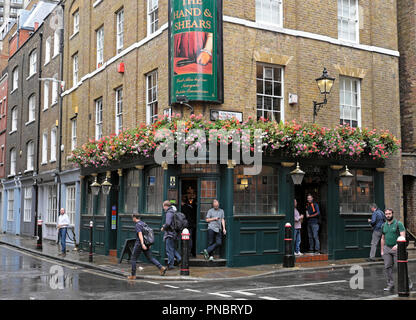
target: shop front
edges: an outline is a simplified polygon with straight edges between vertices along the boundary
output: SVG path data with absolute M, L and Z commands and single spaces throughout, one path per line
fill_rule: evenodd
M 225 213 L 227 232 L 217 257 L 229 267 L 279 263 L 283 262 L 284 248 L 284 227 L 287 222 L 294 224 L 294 199 L 298 200 L 298 210 L 304 214 L 307 194 L 312 194 L 321 211 L 320 231 L 321 253 L 333 259 L 368 257 L 371 240 L 371 228 L 367 221 L 371 216 L 369 205 L 374 202 L 384 209 L 384 185 L 383 170 L 374 162 L 350 163 L 349 167 L 354 177 L 349 187 L 342 184 L 340 173 L 344 165 L 334 164 L 321 160 L 306 160 L 300 163 L 305 175 L 301 185 L 294 185 L 291 174 L 296 162 L 274 158 L 264 162 L 260 174 L 253 176 L 244 175 L 244 166 L 230 162 L 226 165 L 199 164 L 195 165 L 159 165 L 152 163 L 119 166 L 109 171 L 94 172 L 91 176 L 91 169 L 83 169 L 82 189 L 81 244 L 87 250 L 89 239 L 90 221 L 93 221 L 94 251 L 100 254 L 120 254 L 125 240 L 135 237 L 131 214 L 137 212 L 143 214 L 143 220 L 154 229 L 156 241 L 152 249 L 154 255 L 162 262 L 165 256 L 163 234 L 160 230 L 165 218 L 162 206 L 163 200 L 168 199 L 182 212 L 188 214 L 192 236 L 192 256 L 198 258 L 202 250 L 207 247 L 207 225 L 205 217 L 214 199 L 218 199 Z M 106 178 L 113 185 L 108 195 L 103 194 L 103 187 L 97 196 L 92 193 L 91 186 L 96 181 L 101 185 Z M 307 227 L 302 224 L 302 251 L 308 251 Z

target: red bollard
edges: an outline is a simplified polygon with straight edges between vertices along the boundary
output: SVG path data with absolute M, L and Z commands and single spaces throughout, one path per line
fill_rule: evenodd
M 287 268 L 291 268 L 295 266 L 295 257 L 293 253 L 293 249 L 292 240 L 293 242 L 292 235 L 292 227 L 290 223 L 285 224 L 285 240 L 284 238 L 285 244 L 285 253 L 283 261 L 283 267 Z
M 42 227 L 43 221 L 40 219 L 38 219 L 37 228 L 38 226 L 37 239 L 37 244 L 36 248 L 40 250 L 44 249 L 43 248 L 42 243 Z
M 409 297 L 409 289 L 408 266 L 408 258 L 406 248 L 406 241 L 405 237 L 400 236 L 397 240 L 397 256 L 398 278 L 398 297 Z
M 181 237 L 182 235 L 182 262 L 181 264 L 180 275 L 190 276 L 189 265 L 189 249 L 190 233 L 189 231 L 186 227 L 182 232 Z

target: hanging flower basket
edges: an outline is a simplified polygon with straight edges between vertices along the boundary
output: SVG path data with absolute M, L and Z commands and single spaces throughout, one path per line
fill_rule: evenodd
M 188 119 L 181 119 L 179 114 L 170 117 L 161 115 L 156 122 L 150 125 L 142 124 L 135 128 L 126 130 L 118 135 L 113 134 L 98 140 L 91 140 L 73 151 L 69 160 L 81 167 L 101 167 L 110 166 L 112 163 L 135 157 L 144 159 L 153 157 L 158 146 L 162 146 L 177 157 L 178 146 L 189 150 L 200 149 L 205 144 L 208 151 L 209 143 L 214 143 L 218 146 L 222 143 L 230 145 L 233 141 L 230 132 L 241 136 L 240 147 L 243 152 L 254 152 L 255 144 L 254 132 L 260 132 L 262 141 L 260 148 L 262 153 L 266 155 L 281 154 L 294 158 L 304 158 L 317 157 L 321 158 L 358 159 L 369 158 L 375 160 L 384 160 L 395 154 L 400 148 L 400 141 L 387 130 L 372 130 L 339 126 L 332 128 L 321 127 L 315 124 L 291 122 L 281 123 L 271 122 L 264 119 L 256 120 L 250 118 L 244 122 L 239 122 L 236 118 L 213 122 L 203 119 L 202 115 L 193 115 Z M 249 137 L 242 134 L 248 130 L 251 133 Z M 203 133 L 204 139 L 194 133 Z M 247 143 L 242 143 L 245 138 Z

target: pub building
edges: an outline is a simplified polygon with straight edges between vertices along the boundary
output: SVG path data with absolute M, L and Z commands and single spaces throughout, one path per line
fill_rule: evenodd
M 369 204 L 374 202 L 384 208 L 384 164 L 369 157 L 354 161 L 339 159 L 282 157 L 278 152 L 270 156 L 263 156 L 261 170 L 258 175 L 244 175 L 245 164 L 238 165 L 230 158 L 226 164 L 207 164 L 160 164 L 155 163 L 154 158 L 128 157 L 109 166 L 97 168 L 87 167 L 81 168 L 81 207 L 85 209 L 81 216 L 81 246 L 87 249 L 89 240 L 89 224 L 93 221 L 94 248 L 96 253 L 103 254 L 115 253 L 119 256 L 126 239 L 135 237 L 131 214 L 137 212 L 143 214 L 143 220 L 154 229 L 156 241 L 152 248 L 153 254 L 162 261 L 165 256 L 163 234 L 160 230 L 165 218 L 162 206 L 163 201 L 168 199 L 181 211 L 185 211 L 182 199 L 189 200 L 194 218 L 191 227 L 194 231 L 193 259 L 202 259 L 200 254 L 207 246 L 207 225 L 205 217 L 214 199 L 218 199 L 225 214 L 227 234 L 224 239 L 221 251 L 217 253 L 216 265 L 225 265 L 229 267 L 281 263 L 284 255 L 284 234 L 286 222 L 294 226 L 294 199 L 298 200 L 298 208 L 301 213 L 305 212 L 307 194 L 312 194 L 319 205 L 322 216 L 319 235 L 321 244 L 320 260 L 366 257 L 369 253 L 372 230 L 367 221 L 370 216 Z M 301 251 L 305 253 L 308 249 L 307 227 L 303 222 Z
M 135 40 L 115 57 L 98 64 L 97 71 L 88 69 L 80 82 L 63 94 L 67 120 L 74 116 L 72 110 L 76 108 L 79 121 L 78 145 L 91 138 L 94 129 L 105 129 L 107 134 L 112 133 L 114 90 L 123 85 L 124 116 L 129 128 L 145 121 L 149 126 L 162 114 L 180 113 L 186 120 L 192 112 L 214 120 L 234 116 L 242 122 L 251 117 L 273 121 L 316 121 L 322 126 L 335 128 L 339 123 L 361 128 L 389 129 L 395 136 L 400 136 L 400 121 L 398 79 L 397 27 L 394 8 L 373 8 L 371 1 L 360 1 L 366 21 L 363 31 L 357 26 L 347 30 L 336 22 L 343 19 L 343 11 L 336 8 L 344 2 L 316 3 L 303 2 L 293 7 L 287 0 L 275 8 L 264 9 L 260 1 L 172 1 L 156 1 L 159 19 L 155 21 L 148 15 L 150 35 Z M 321 245 L 321 260 L 368 257 L 370 251 L 372 230 L 367 220 L 371 217 L 370 204 L 375 203 L 383 210 L 386 204 L 400 211 L 401 184 L 394 172 L 402 170 L 398 156 L 383 160 L 376 160 L 368 153 L 353 160 L 349 157 L 301 156 L 276 152 L 263 155 L 261 171 L 258 175 L 244 175 L 244 164 L 230 161 L 202 164 L 156 163 L 154 157 L 130 156 L 99 166 L 80 164 L 80 246 L 87 250 L 89 241 L 90 221 L 93 221 L 94 253 L 120 256 L 125 240 L 136 237 L 131 215 L 138 212 L 146 223 L 154 229 L 156 240 L 152 248 L 153 255 L 162 262 L 166 255 L 161 228 L 165 221 L 162 202 L 170 199 L 180 211 L 185 211 L 181 200 L 188 200 L 191 206 L 186 208 L 193 216 L 194 259 L 202 259 L 201 251 L 207 247 L 207 224 L 204 218 L 214 199 L 218 199 L 225 214 L 227 232 L 221 249 L 216 255 L 215 264 L 231 267 L 282 263 L 284 254 L 284 233 L 287 222 L 294 226 L 294 199 L 297 199 L 299 213 L 305 214 L 307 194 L 312 194 L 322 214 L 319 236 Z M 104 2 L 98 2 L 90 14 L 98 28 L 103 22 L 97 12 L 105 13 Z M 269 15 L 267 10 L 280 10 L 281 24 L 276 26 L 264 21 Z M 303 222 L 301 252 L 308 251 L 307 227 Z M 328 25 L 318 25 L 307 17 L 313 16 L 317 11 Z M 388 27 L 376 18 L 381 10 L 390 17 Z M 322 95 L 323 103 L 312 102 L 319 93 L 314 82 L 315 78 Z M 206 23 L 194 29 L 192 18 Z M 70 17 L 79 9 L 74 5 L 66 14 Z M 384 28 L 386 34 L 379 38 L 377 28 Z M 101 85 L 108 79 L 114 79 L 104 89 Z M 346 36 L 355 36 L 357 41 L 345 40 Z M 123 72 L 115 68 L 123 63 Z M 204 17 L 191 15 L 202 12 Z M 111 44 L 103 47 L 110 52 Z M 79 46 L 80 52 L 89 46 Z M 92 36 L 89 28 L 85 35 Z M 97 116 L 104 113 L 104 120 Z

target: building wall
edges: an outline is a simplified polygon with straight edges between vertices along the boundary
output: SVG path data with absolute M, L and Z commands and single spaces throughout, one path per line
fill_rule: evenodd
M 244 112 L 244 120 L 249 116 L 256 116 L 256 62 L 284 66 L 284 120 L 312 121 L 313 110 L 312 101 L 321 99 L 315 80 L 326 66 L 330 75 L 336 77 L 335 85 L 324 109 L 318 115 L 317 124 L 332 127 L 339 124 L 339 78 L 343 75 L 361 79 L 362 128 L 388 129 L 397 136 L 401 137 L 399 103 L 398 43 L 397 38 L 396 1 L 360 1 L 359 10 L 359 44 L 349 44 L 338 40 L 337 21 L 337 1 L 283 1 L 284 13 L 283 29 L 265 26 L 255 22 L 255 1 L 224 1 L 224 105 L 194 104 L 196 114 L 203 113 L 207 118 L 211 108 Z M 159 1 L 159 33 L 147 38 L 146 27 L 146 1 L 120 1 L 102 2 L 95 8 L 87 1 L 77 0 L 65 6 L 65 19 L 71 23 L 72 13 L 80 9 L 80 32 L 74 37 L 70 27 L 65 34 L 65 79 L 70 88 L 64 94 L 64 121 L 63 126 L 65 150 L 65 158 L 70 155 L 70 120 L 78 109 L 78 125 L 78 146 L 95 137 L 95 99 L 103 97 L 104 118 L 103 135 L 109 135 L 115 132 L 115 89 L 122 84 L 124 89 L 125 129 L 145 121 L 145 106 L 146 92 L 145 75 L 152 70 L 158 69 L 158 91 L 159 113 L 168 107 L 168 63 L 167 0 Z M 96 70 L 96 30 L 104 24 L 104 62 L 115 57 L 115 12 L 123 5 L 125 9 L 125 48 L 137 43 L 139 47 L 119 56 L 101 69 Z M 386 205 L 395 208 L 397 212 L 402 212 L 402 202 L 394 196 L 402 192 L 402 183 L 396 172 L 401 171 L 401 159 L 396 156 L 387 162 L 385 193 Z M 79 55 L 80 78 L 84 77 L 80 85 L 72 88 L 71 57 L 77 51 Z M 296 93 L 299 97 L 299 104 L 292 106 L 288 104 L 288 93 Z M 122 61 L 126 66 L 125 74 L 119 74 L 115 68 Z M 64 161 L 65 168 L 72 168 L 71 164 Z

